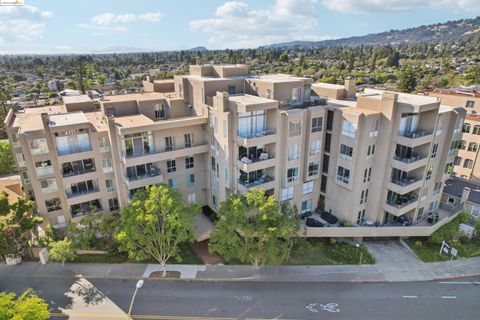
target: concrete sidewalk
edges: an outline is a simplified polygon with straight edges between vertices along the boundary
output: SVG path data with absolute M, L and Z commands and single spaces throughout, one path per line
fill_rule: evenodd
M 256 269 L 252 266 L 196 265 L 168 265 L 168 270 L 181 272 L 183 280 L 220 281 L 297 281 L 320 282 L 324 281 L 355 282 L 373 282 L 424 281 L 473 276 L 480 276 L 480 257 L 444 262 L 407 264 L 395 267 L 391 265 L 378 264 L 370 265 L 333 265 L 311 266 L 269 266 Z M 111 279 L 140 279 L 149 273 L 148 271 L 157 269 L 159 265 L 135 264 L 103 264 L 69 263 L 64 266 L 57 263 L 51 263 L 44 265 L 34 262 L 25 262 L 17 266 L 8 266 L 0 263 L 0 277 L 33 277 L 38 278 L 75 277 Z

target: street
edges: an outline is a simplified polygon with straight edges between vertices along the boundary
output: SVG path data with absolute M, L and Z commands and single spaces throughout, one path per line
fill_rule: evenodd
M 305 283 L 301 282 L 220 282 L 163 280 L 149 279 L 139 291 L 132 312 L 133 318 L 138 319 L 390 319 L 480 319 L 480 278 L 461 278 L 450 281 L 375 283 L 330 282 Z M 62 310 L 71 308 L 71 298 L 65 295 L 77 280 L 71 276 L 45 278 L 19 277 L 0 277 L 0 290 L 20 292 L 28 288 L 34 288 L 39 295 L 49 301 L 54 315 L 52 319 L 69 318 L 61 315 Z M 100 315 L 88 311 L 89 307 L 99 303 L 107 297 L 126 314 L 135 286 L 136 280 L 86 279 L 96 288 L 76 290 L 87 307 L 80 312 L 72 310 L 69 319 L 77 318 L 90 319 L 105 318 L 106 314 Z

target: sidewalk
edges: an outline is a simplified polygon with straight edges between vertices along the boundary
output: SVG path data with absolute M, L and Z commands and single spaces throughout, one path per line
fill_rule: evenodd
M 315 266 L 269 266 L 256 269 L 252 266 L 196 265 L 168 265 L 168 271 L 181 271 L 183 280 L 220 281 L 295 281 L 322 282 L 326 281 L 333 282 L 383 282 L 412 281 L 424 281 L 474 276 L 480 276 L 480 257 L 460 260 L 431 263 L 423 263 L 403 265 L 396 267 L 384 264 L 364 265 L 337 265 Z M 100 264 L 70 263 L 63 266 L 57 263 L 51 263 L 44 265 L 34 262 L 25 262 L 17 266 L 8 266 L 0 263 L 0 278 L 15 276 L 43 278 L 62 277 L 75 277 L 113 279 L 139 279 L 147 275 L 150 270 L 157 270 L 159 265 L 135 264 Z

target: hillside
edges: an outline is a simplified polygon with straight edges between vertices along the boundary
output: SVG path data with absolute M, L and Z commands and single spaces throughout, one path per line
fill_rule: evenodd
M 297 47 L 310 48 L 333 47 L 372 45 L 376 46 L 381 45 L 396 45 L 402 43 L 416 43 L 431 42 L 429 43 L 451 42 L 463 39 L 480 39 L 480 16 L 473 19 L 465 19 L 412 28 L 400 30 L 392 30 L 384 32 L 359 36 L 331 40 L 317 41 L 295 41 L 270 45 L 262 48 L 290 48 Z

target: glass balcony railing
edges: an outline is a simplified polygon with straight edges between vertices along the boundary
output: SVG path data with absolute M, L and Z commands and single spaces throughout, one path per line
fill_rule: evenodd
M 391 181 L 393 183 L 400 186 L 405 187 L 421 180 L 421 177 L 409 177 L 400 179 L 394 178 L 392 178 Z
M 387 199 L 387 204 L 396 208 L 400 209 L 407 206 L 408 205 L 417 201 L 418 199 L 417 197 L 403 196 L 402 196 L 395 199 Z
M 72 198 L 81 196 L 91 194 L 97 192 L 99 192 L 99 188 L 97 187 L 86 190 L 84 190 L 73 192 L 66 192 L 67 198 Z
M 128 181 L 134 181 L 146 179 L 154 177 L 161 175 L 161 173 L 160 169 L 155 168 L 151 168 L 149 172 L 148 173 L 133 175 L 127 175 L 126 177 Z
M 275 155 L 264 152 L 257 157 L 249 157 L 245 156 L 240 159 L 241 162 L 247 164 L 249 164 L 267 160 L 276 158 L 275 157 Z
M 427 156 L 422 154 L 414 153 L 413 153 L 409 155 L 394 155 L 394 160 L 397 160 L 409 164 L 407 163 L 412 163 L 426 158 Z
M 97 170 L 93 167 L 89 167 L 91 168 L 81 168 L 70 170 L 65 170 L 62 172 L 62 176 L 65 177 L 69 177 L 84 174 L 94 172 Z
M 249 181 L 245 181 L 241 179 L 239 179 L 239 183 L 245 187 L 248 188 L 259 186 L 268 182 L 274 181 L 274 177 L 268 176 L 270 175 L 265 175 L 261 177 L 260 177 L 256 180 Z
M 154 148 L 144 149 L 144 151 L 136 154 L 132 152 L 122 152 L 122 156 L 125 158 L 133 158 L 148 155 L 156 154 L 178 150 L 182 150 L 183 149 L 206 145 L 209 143 L 207 140 L 203 140 L 196 143 L 189 143 L 185 144 L 168 146 L 161 148 Z
M 52 166 L 47 166 L 45 167 L 39 167 L 35 169 L 36 171 L 37 176 L 43 176 L 53 174 L 54 171 Z
M 57 149 L 57 154 L 60 156 L 83 152 L 90 151 L 92 150 L 90 143 L 89 145 L 73 145 L 66 148 Z
M 433 133 L 433 130 L 421 129 L 419 129 L 413 132 L 400 132 L 399 135 L 404 137 L 413 139 L 418 138 L 429 135 Z
M 238 132 L 238 137 L 242 138 L 251 139 L 249 138 L 261 137 L 275 134 L 276 132 L 276 130 L 272 129 L 267 129 L 265 130 L 261 130 L 253 132 Z

